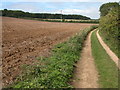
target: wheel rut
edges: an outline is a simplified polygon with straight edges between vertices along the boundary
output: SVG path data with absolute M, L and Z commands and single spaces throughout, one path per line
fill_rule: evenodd
M 91 32 L 90 32 L 85 42 L 85 44 L 82 51 L 80 60 L 77 62 L 74 75 L 73 79 L 72 84 L 75 88 L 98 88 L 99 86 L 98 81 L 97 83 L 98 79 L 98 73 L 95 66 L 94 60 L 92 56 L 91 47 L 91 35 L 93 31 Z
M 105 43 L 102 39 L 98 32 L 99 32 L 99 29 L 96 33 L 98 39 L 100 43 L 105 50 L 106 52 L 115 63 L 118 68 L 120 69 L 119 63 L 120 63 L 119 59 L 116 55 L 107 45 L 106 43 L 105 45 Z

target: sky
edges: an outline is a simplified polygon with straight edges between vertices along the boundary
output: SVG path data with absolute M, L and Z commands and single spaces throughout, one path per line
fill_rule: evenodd
M 91 0 L 2 0 L 0 4 L 0 9 L 21 10 L 26 12 L 37 13 L 55 13 L 53 14 L 57 13 L 68 14 L 72 14 L 83 15 L 89 17 L 93 19 L 98 19 L 100 15 L 99 10 L 100 6 L 104 3 L 111 2 L 119 2 L 119 0 L 93 0 L 95 1 Z

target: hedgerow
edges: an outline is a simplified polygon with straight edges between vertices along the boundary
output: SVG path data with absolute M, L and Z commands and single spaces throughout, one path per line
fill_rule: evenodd
M 100 34 L 104 40 L 108 45 L 111 49 L 112 50 L 116 53 L 116 55 L 120 57 L 119 53 L 119 49 L 120 35 L 120 31 L 118 27 L 119 27 L 119 16 L 120 6 L 118 3 L 119 6 L 113 7 L 111 6 L 112 9 L 108 12 L 109 13 L 104 16 L 101 16 L 100 21 L 99 30 L 100 28 Z

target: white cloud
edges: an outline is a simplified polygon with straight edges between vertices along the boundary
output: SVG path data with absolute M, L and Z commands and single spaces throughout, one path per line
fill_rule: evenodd
M 21 10 L 29 12 L 45 13 L 61 13 L 60 9 L 59 11 L 58 9 L 53 11 L 54 10 L 50 11 L 44 11 L 44 9 L 44 8 L 41 8 L 39 9 L 38 7 L 33 4 L 28 4 L 27 6 L 27 3 L 26 4 L 22 4 L 18 3 L 19 4 L 14 4 L 9 7 L 9 9 Z M 99 8 L 95 8 L 92 6 L 91 8 L 83 9 L 85 10 L 79 9 L 63 9 L 63 14 L 77 14 L 87 16 L 93 18 L 99 18 Z M 102 2 L 103 3 L 113 1 L 111 2 L 120 1 L 118 0 L 93 0 L 95 1 L 91 0 L 6 0 L 3 2 L 48 2 L 48 1 L 51 2 L 58 2 L 55 4 L 57 5 L 61 3 L 57 3 L 60 2 Z M 52 8 L 53 7 L 54 9 L 55 5 L 54 4 L 51 6 L 48 5 L 48 8 Z M 42 11 L 41 9 L 42 9 L 43 9 Z
M 40 11 L 35 5 L 28 3 L 30 4 L 25 3 L 19 4 L 20 3 L 14 4 L 13 4 L 7 7 L 10 9 L 15 10 L 22 10 L 28 12 L 39 12 Z
M 2 2 L 119 2 L 119 0 L 2 0 Z
M 93 18 L 91 19 L 95 19 L 99 18 L 99 11 L 95 8 L 89 8 L 89 11 L 88 9 L 84 10 L 76 9 L 66 9 L 62 10 L 62 14 L 75 14 L 87 16 Z M 57 11 L 49 12 L 40 12 L 43 13 L 52 13 L 57 14 L 55 13 L 60 14 L 61 14 L 61 10 L 55 10 Z
M 17 3 L 15 3 L 7 7 L 10 9 L 15 10 L 22 10 L 27 12 L 38 13 L 55 13 L 53 14 L 57 13 L 60 14 L 61 12 L 61 10 L 59 9 L 49 10 L 51 11 L 47 10 L 49 11 L 43 10 L 43 8 L 38 7 L 34 4 L 30 3 L 21 3 L 23 4 Z M 93 18 L 99 18 L 99 8 L 89 7 L 89 10 L 88 8 L 84 9 L 80 9 L 72 8 L 74 9 L 70 8 L 72 9 L 66 8 L 68 9 L 62 9 L 62 13 L 65 14 L 77 14 L 87 16 Z M 48 7 L 49 8 L 50 8 L 49 4 Z

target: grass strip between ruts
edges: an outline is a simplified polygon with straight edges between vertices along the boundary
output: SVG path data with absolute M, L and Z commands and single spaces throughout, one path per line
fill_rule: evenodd
M 96 31 L 95 30 L 92 34 L 91 39 L 92 48 L 92 52 L 95 62 L 99 75 L 99 80 L 100 88 L 118 88 L 118 69 L 113 60 L 111 60 L 111 59 L 104 49 L 103 48 L 99 42 L 96 35 Z

